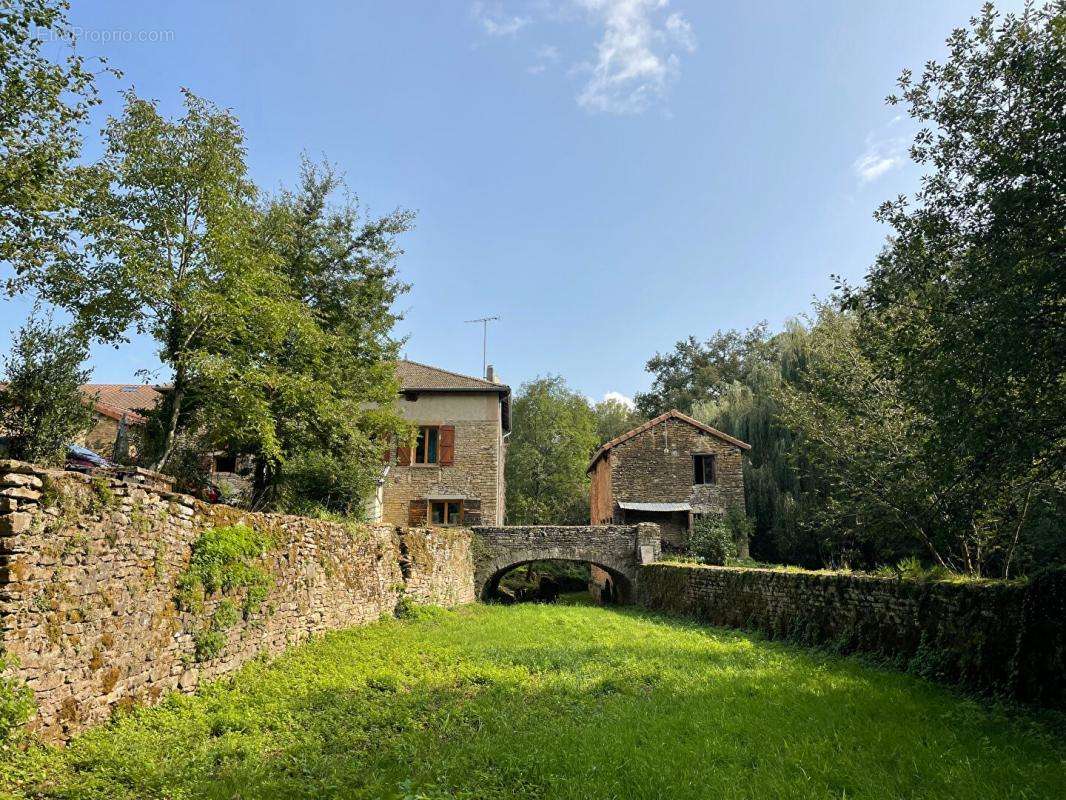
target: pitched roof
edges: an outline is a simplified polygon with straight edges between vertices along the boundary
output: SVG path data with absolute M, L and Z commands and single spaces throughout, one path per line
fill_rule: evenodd
M 119 422 L 125 416 L 128 422 L 134 424 L 144 424 L 146 419 L 139 411 L 151 410 L 155 408 L 162 396 L 158 387 L 149 385 L 129 384 L 86 384 L 79 387 L 83 394 L 86 404 L 93 400 L 94 411 Z M 0 392 L 7 388 L 7 382 L 0 382 Z
M 673 409 L 607 442 L 598 449 L 590 461 L 587 471 L 591 470 L 598 460 L 613 448 L 646 431 L 658 425 L 671 419 L 681 421 L 737 447 L 746 450 L 751 450 L 751 445 L 690 417 L 675 409 Z
M 142 424 L 147 420 L 139 412 L 154 409 L 163 396 L 157 387 L 152 385 L 134 384 L 85 384 L 80 387 L 85 394 L 96 398 L 95 409 L 98 413 L 119 421 L 125 415 L 129 423 Z
M 416 391 L 494 392 L 508 395 L 510 391 L 508 386 L 403 359 L 396 362 L 396 372 L 402 391 Z

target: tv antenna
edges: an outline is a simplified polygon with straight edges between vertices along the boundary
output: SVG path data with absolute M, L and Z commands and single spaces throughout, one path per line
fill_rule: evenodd
M 465 321 L 465 324 L 481 323 L 483 326 L 483 363 L 482 376 L 487 375 L 487 330 L 489 322 L 501 320 L 499 316 L 489 316 Z

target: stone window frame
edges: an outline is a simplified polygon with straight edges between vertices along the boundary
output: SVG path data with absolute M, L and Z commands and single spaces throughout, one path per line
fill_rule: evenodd
M 698 452 L 692 453 L 693 465 L 693 486 L 698 486 L 717 485 L 718 481 L 717 457 L 717 453 Z M 710 474 L 708 479 L 707 468 L 708 460 L 710 465 Z M 703 480 L 697 480 L 702 474 Z

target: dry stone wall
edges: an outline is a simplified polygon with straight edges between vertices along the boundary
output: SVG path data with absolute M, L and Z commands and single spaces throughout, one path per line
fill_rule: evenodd
M 202 681 L 223 675 L 261 654 L 274 654 L 317 633 L 365 623 L 393 613 L 405 593 L 417 602 L 453 605 L 474 600 L 470 534 L 462 529 L 401 531 L 388 526 L 361 527 L 297 517 L 246 512 L 125 480 L 50 471 L 11 461 L 0 463 L 0 647 L 19 661 L 18 674 L 34 692 L 39 712 L 32 725 L 50 738 L 63 739 L 84 726 L 106 719 L 115 707 L 156 701 L 166 690 L 192 691 Z M 176 600 L 178 582 L 187 571 L 194 543 L 206 531 L 241 523 L 268 534 L 272 544 L 255 565 L 269 576 L 269 591 L 257 609 L 223 627 L 219 649 L 208 658 L 197 658 L 197 641 L 226 599 L 215 593 L 196 611 L 181 610 Z
M 1033 579 L 1029 584 L 922 582 L 852 575 L 659 563 L 641 567 L 638 585 L 640 603 L 651 609 L 699 619 L 715 625 L 758 631 L 769 636 L 846 652 L 865 652 L 935 680 L 1053 707 L 1066 708 L 1066 570 L 1053 571 Z

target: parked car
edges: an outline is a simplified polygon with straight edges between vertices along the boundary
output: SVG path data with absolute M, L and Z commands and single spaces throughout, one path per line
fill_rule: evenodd
M 94 469 L 112 467 L 112 463 L 95 452 L 83 447 L 71 444 L 67 449 L 65 468 L 69 470 L 89 472 Z

